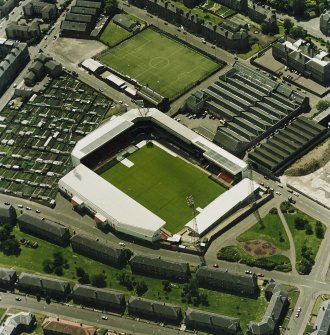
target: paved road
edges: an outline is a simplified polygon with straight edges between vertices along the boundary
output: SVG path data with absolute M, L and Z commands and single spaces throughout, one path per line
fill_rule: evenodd
M 22 301 L 15 301 L 15 294 L 5 293 L 0 294 L 2 298 L 0 302 L 0 308 L 8 308 L 12 307 L 33 312 L 61 318 L 93 325 L 97 327 L 111 329 L 120 332 L 124 332 L 130 334 L 134 334 L 143 335 L 148 334 L 171 335 L 178 334 L 178 329 L 176 328 L 162 327 L 154 323 L 150 323 L 143 321 L 139 321 L 126 317 L 115 316 L 111 314 L 103 313 L 99 311 L 94 311 L 90 309 L 83 309 L 78 306 L 69 306 L 52 302 L 51 304 L 46 304 L 44 300 L 39 302 L 34 298 L 22 296 Z M 102 320 L 101 316 L 106 315 L 109 320 Z

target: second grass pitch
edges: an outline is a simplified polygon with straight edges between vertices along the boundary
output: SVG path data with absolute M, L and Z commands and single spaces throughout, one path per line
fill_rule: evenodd
M 196 207 L 204 207 L 226 190 L 225 188 L 212 181 L 205 172 L 190 164 L 179 157 L 175 157 L 156 146 L 150 147 L 145 146 L 128 157 L 129 160 L 134 163 L 134 166 L 129 168 L 124 165 L 119 163 L 102 173 L 102 177 L 121 190 L 145 207 L 166 221 L 165 228 L 174 233 L 178 232 L 192 217 L 192 210 L 187 206 L 186 196 L 193 195 Z
M 99 61 L 121 73 L 135 79 L 142 84 L 146 85 L 160 94 L 170 99 L 174 98 L 189 88 L 195 83 L 205 78 L 212 73 L 224 65 L 220 64 L 190 48 L 150 28 L 148 28 L 101 55 Z

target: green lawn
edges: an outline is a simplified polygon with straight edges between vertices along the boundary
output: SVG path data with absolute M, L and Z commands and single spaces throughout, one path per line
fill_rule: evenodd
M 135 164 L 130 169 L 121 163 L 119 163 L 102 173 L 101 176 L 105 179 L 160 217 L 166 221 L 165 228 L 174 233 L 179 231 L 192 217 L 192 210 L 187 206 L 186 196 L 193 195 L 196 207 L 204 207 L 226 190 L 226 189 L 208 178 L 207 174 L 179 157 L 175 157 L 154 145 L 153 147 L 143 147 L 128 157 L 129 160 Z
M 296 262 L 298 263 L 303 259 L 301 252 L 303 245 L 307 246 L 311 251 L 312 258 L 315 259 L 316 256 L 321 243 L 322 239 L 317 238 L 315 234 L 315 225 L 317 220 L 309 216 L 303 212 L 295 208 L 295 214 L 284 214 L 287 223 L 289 227 L 295 244 L 296 254 Z M 313 235 L 307 235 L 305 230 L 297 230 L 295 227 L 295 218 L 300 217 L 308 220 L 313 229 Z M 323 227 L 324 232 L 326 231 L 326 227 L 324 224 Z
M 100 61 L 123 74 L 127 75 L 141 83 L 148 86 L 152 89 L 164 96 L 172 99 L 189 88 L 197 82 L 207 77 L 208 75 L 221 67 L 218 63 L 186 46 L 152 29 L 146 29 L 136 35 L 104 53 L 99 58 Z
M 268 213 L 263 219 L 262 217 L 262 222 L 259 222 L 239 236 L 237 238 L 238 241 L 242 242 L 259 239 L 265 240 L 271 243 L 276 247 L 282 250 L 289 250 L 290 246 L 288 238 L 284 228 L 278 215 L 279 214 L 275 214 Z
M 133 35 L 133 33 L 126 30 L 111 21 L 109 23 L 102 33 L 100 37 L 100 40 L 106 44 L 110 46 L 113 46 Z

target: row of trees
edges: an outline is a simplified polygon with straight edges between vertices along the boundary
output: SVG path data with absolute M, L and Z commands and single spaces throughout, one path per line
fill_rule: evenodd
M 288 18 L 285 18 L 283 22 L 283 24 L 284 30 L 286 35 L 288 35 L 294 39 L 298 39 L 301 38 L 305 39 L 307 35 L 307 31 L 300 26 L 295 26 L 293 22 L 293 21 Z
M 126 272 L 121 272 L 117 277 L 118 282 L 123 286 L 125 287 L 130 291 L 136 290 L 135 291 L 138 296 L 142 296 L 143 294 L 147 292 L 148 288 L 145 282 L 143 281 L 136 281 L 134 277 L 128 273 Z
M 54 273 L 59 276 L 63 276 L 63 270 L 69 268 L 69 264 L 67 260 L 66 260 L 61 252 L 54 252 L 53 254 L 53 258 L 51 259 L 45 259 L 43 262 L 43 270 L 47 273 Z
M 307 235 L 313 235 L 314 231 L 312 226 L 310 222 L 306 219 L 301 217 L 296 217 L 294 221 L 295 228 L 298 230 L 305 230 Z M 324 238 L 324 231 L 322 223 L 319 221 L 318 220 L 315 224 L 315 234 L 317 238 L 322 239 Z

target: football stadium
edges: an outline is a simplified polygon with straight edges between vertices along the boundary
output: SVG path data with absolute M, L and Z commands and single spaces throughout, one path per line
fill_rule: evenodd
M 153 242 L 188 230 L 202 236 L 219 224 L 225 218 L 248 201 L 259 189 L 259 185 L 246 178 L 249 173 L 247 164 L 218 146 L 156 109 L 133 109 L 120 116 L 115 117 L 88 135 L 77 143 L 71 154 L 74 169 L 59 181 L 59 188 L 63 195 L 69 199 L 75 208 L 84 208 L 93 216 L 97 225 L 109 227 L 112 231 L 126 234 L 145 241 Z

